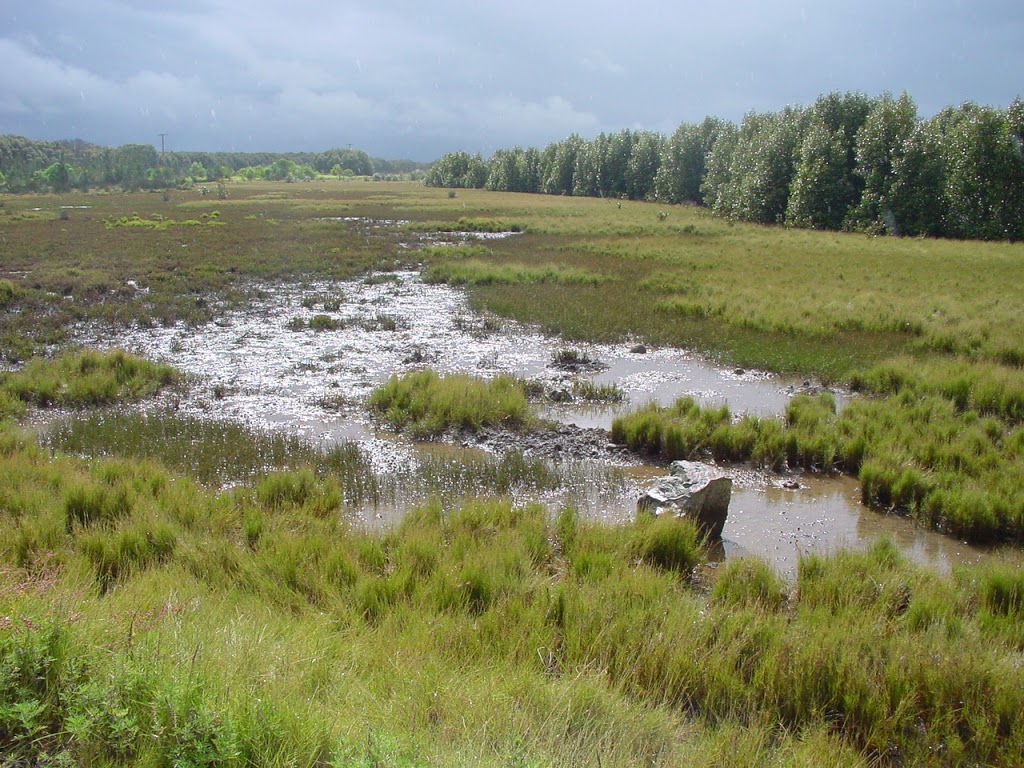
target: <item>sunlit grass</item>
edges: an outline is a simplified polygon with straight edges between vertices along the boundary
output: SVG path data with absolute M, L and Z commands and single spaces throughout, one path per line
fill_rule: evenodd
M 461 374 L 454 374 L 442 377 L 428 369 L 400 376 L 395 375 L 371 394 L 368 404 L 387 423 L 397 429 L 406 430 L 417 436 L 439 435 L 449 430 L 476 431 L 486 427 L 500 427 L 519 430 L 527 428 L 533 420 L 523 389 L 519 382 L 509 376 L 502 376 L 488 382 Z
M 15 411 L 12 401 L 39 407 L 77 408 L 107 405 L 117 402 L 137 400 L 156 393 L 162 388 L 177 384 L 181 377 L 171 366 L 153 363 L 120 350 L 101 352 L 93 350 L 83 350 L 75 352 L 68 352 L 52 360 L 41 358 L 34 359 L 17 371 L 0 374 L 0 391 L 9 405 L 0 405 L 0 417 L 4 410 Z
M 1009 562 L 942 576 L 907 561 L 886 541 L 867 552 L 804 557 L 795 582 L 787 585 L 758 561 L 737 561 L 689 581 L 701 554 L 692 526 L 669 518 L 604 527 L 583 521 L 568 508 L 552 520 L 544 507 L 491 499 L 420 505 L 396 528 L 366 533 L 323 508 L 333 483 L 310 474 L 272 475 L 239 493 L 207 491 L 147 462 L 45 458 L 28 442 L 6 441 L 0 455 L 5 482 L 0 510 L 0 724 L 10 758 L 84 764 L 195 761 L 226 765 L 645 765 L 710 760 L 726 765 L 866 765 L 892 761 L 918 765 L 1015 764 L 1024 752 L 1024 680 L 1015 659 L 1024 645 L 1020 569 Z M 712 579 L 710 597 L 695 586 Z

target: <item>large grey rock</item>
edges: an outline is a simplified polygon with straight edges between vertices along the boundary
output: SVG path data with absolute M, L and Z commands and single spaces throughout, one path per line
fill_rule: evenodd
M 671 474 L 662 478 L 641 496 L 637 504 L 637 512 L 657 515 L 669 513 L 692 519 L 705 537 L 711 540 L 720 539 L 726 521 L 731 495 L 732 480 L 711 466 L 697 462 L 675 461 L 670 466 Z

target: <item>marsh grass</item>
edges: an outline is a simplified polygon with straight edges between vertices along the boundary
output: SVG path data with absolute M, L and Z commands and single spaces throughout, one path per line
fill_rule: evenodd
M 427 232 L 445 232 L 449 233 L 458 232 L 487 233 L 520 233 L 526 230 L 522 224 L 498 219 L 478 217 L 461 217 L 453 222 L 441 221 L 412 222 L 403 226 L 408 230 Z
M 470 257 L 464 260 L 443 262 L 429 267 L 423 271 L 423 280 L 428 283 L 443 283 L 453 285 L 495 285 L 506 284 L 527 285 L 544 283 L 562 285 L 596 285 L 613 279 L 608 276 L 594 271 L 557 264 L 536 268 L 519 264 L 487 262 Z
M 939 576 L 904 562 L 892 547 L 802 559 L 796 583 L 782 588 L 758 565 L 726 566 L 706 597 L 640 547 L 637 526 L 598 527 L 565 512 L 555 522 L 505 501 L 437 502 L 392 531 L 355 531 L 331 505 L 351 489 L 317 464 L 268 467 L 231 492 L 214 492 L 154 463 L 53 457 L 7 431 L 0 435 L 0 728 L 10 760 L 36 764 L 409 765 L 642 765 L 661 764 L 1014 765 L 1024 762 L 1019 562 Z M 568 340 L 634 340 L 699 349 L 730 364 L 823 376 L 875 395 L 836 412 L 825 400 L 798 400 L 783 420 L 683 413 L 646 415 L 645 440 L 775 466 L 800 465 L 858 473 L 866 499 L 965 537 L 1021 539 L 1024 438 L 1019 397 L 1024 325 L 1019 309 L 1021 245 L 878 238 L 731 224 L 676 206 L 662 222 L 650 204 L 463 191 L 457 199 L 413 184 L 232 185 L 230 201 L 164 200 L 153 194 L 6 197 L 4 271 L 0 281 L 0 347 L 11 364 L 63 343 L 77 323 L 118 326 L 209 322 L 220 310 L 258 299 L 249 284 L 297 277 L 386 279 L 396 264 L 500 263 L 534 275 L 560 271 L 614 278 L 602 281 L 466 280 L 474 305 L 560 333 Z M 485 229 L 493 224 L 527 230 L 471 255 L 419 253 L 406 247 L 415 228 Z M 104 227 L 121 216 L 201 221 L 216 204 L 224 226 Z M 323 219 L 341 215 L 411 223 L 408 228 L 345 226 Z M 16 415 L 26 400 L 0 386 L 0 414 Z M 543 484 L 543 471 L 509 466 L 506 475 Z M 51 210 L 62 204 L 92 205 L 61 222 Z M 49 390 L 41 377 L 20 391 L 45 400 Z
M 726 407 L 704 409 L 687 397 L 666 408 L 651 403 L 613 420 L 612 439 L 640 452 L 653 454 L 667 460 L 707 457 L 728 461 L 747 461 L 778 471 L 787 467 L 826 472 L 840 471 L 859 477 L 864 504 L 911 515 L 926 524 L 973 541 L 1024 541 L 1024 497 L 1020 486 L 1024 476 L 1024 433 L 1021 428 L 971 410 L 960 410 L 955 402 L 936 394 L 921 394 L 909 387 L 886 399 L 853 400 L 838 414 L 832 394 L 792 397 L 783 420 L 746 415 L 734 421 Z
M 211 214 L 202 214 L 201 219 L 174 220 L 158 214 L 149 219 L 143 219 L 136 213 L 119 217 L 115 219 L 105 220 L 104 225 L 107 229 L 124 228 L 134 229 L 165 230 L 171 227 L 181 226 L 185 227 L 208 226 L 215 226 L 223 224 L 218 220 L 219 212 L 215 212 Z
M 355 444 L 343 444 L 327 449 L 322 449 L 299 437 L 277 430 L 261 429 L 230 421 L 218 421 L 166 411 L 141 412 L 120 409 L 79 415 L 54 422 L 41 436 L 42 443 L 51 449 L 83 456 L 102 455 L 153 459 L 172 469 L 213 487 L 251 481 L 268 471 L 282 471 L 314 466 L 320 474 L 332 474 L 344 478 L 344 484 L 354 490 L 360 488 L 362 476 L 373 476 L 367 461 Z M 363 490 L 355 495 L 361 500 Z
M 452 503 L 478 494 L 525 498 L 554 494 L 575 495 L 591 489 L 611 494 L 622 493 L 626 483 L 621 473 L 613 468 L 589 468 L 566 461 L 556 465 L 515 451 L 494 455 L 477 452 L 428 452 L 418 456 L 400 473 L 374 471 L 371 458 L 355 442 L 325 447 L 282 431 L 262 429 L 229 421 L 215 421 L 168 411 L 139 412 L 120 409 L 63 418 L 49 425 L 39 438 L 47 449 L 73 455 L 150 459 L 213 489 L 252 484 L 260 501 L 284 507 L 309 502 L 324 512 L 342 508 L 367 509 L 436 498 Z
M 7 398 L 38 407 L 52 407 L 76 408 L 107 405 L 115 402 L 138 400 L 179 382 L 180 376 L 171 366 L 153 363 L 120 350 L 105 352 L 91 350 L 82 350 L 75 352 L 67 352 L 53 359 L 36 358 L 16 371 L 0 374 L 0 390 Z
M 439 435 L 448 430 L 479 430 L 486 427 L 501 427 L 520 430 L 528 428 L 533 421 L 522 386 L 512 377 L 502 376 L 488 382 L 461 374 L 455 374 L 442 377 L 432 370 L 426 369 L 401 376 L 395 375 L 371 394 L 368 404 L 387 423 L 394 428 L 407 431 L 417 436 Z
M 1022 647 L 1020 570 L 1010 563 L 943 576 L 908 562 L 886 541 L 867 552 L 804 557 L 794 584 L 786 585 L 757 560 L 727 564 L 704 595 L 687 577 L 700 556 L 692 526 L 670 518 L 607 526 L 586 522 L 569 508 L 552 519 L 542 506 L 495 499 L 423 504 L 392 529 L 361 531 L 318 506 L 331 484 L 312 474 L 224 493 L 190 487 L 152 463 L 47 458 L 25 443 L 9 445 L 0 458 L 6 480 L 0 527 L 0 724 L 8 759 L 100 765 L 146 761 L 233 765 L 648 765 L 710 759 L 724 765 L 882 765 L 1015 764 L 1024 754 L 1024 679 L 1016 658 Z M 116 515 L 68 527 L 61 494 L 45 493 L 59 476 L 69 498 L 78 487 L 122 489 L 126 502 Z M 18 559 L 12 545 L 31 523 L 47 540 Z M 33 507 L 30 519 L 12 512 Z

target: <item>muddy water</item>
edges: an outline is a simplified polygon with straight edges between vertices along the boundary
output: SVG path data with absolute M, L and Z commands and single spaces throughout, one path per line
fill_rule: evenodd
M 634 345 L 572 345 L 508 321 L 472 312 L 461 289 L 421 284 L 416 273 L 393 273 L 368 280 L 261 287 L 266 299 L 248 310 L 229 312 L 216 323 L 197 329 L 174 327 L 88 334 L 80 341 L 99 346 L 116 346 L 169 362 L 201 382 L 179 406 L 184 413 L 238 420 L 257 426 L 286 429 L 317 441 L 357 440 L 380 473 L 403 474 L 430 451 L 376 432 L 361 404 L 369 393 L 392 374 L 427 366 L 444 373 L 463 372 L 485 377 L 506 373 L 544 381 L 553 388 L 569 384 L 573 377 L 587 377 L 599 384 L 615 384 L 625 393 L 625 402 L 612 408 L 551 407 L 545 413 L 566 422 L 608 428 L 616 412 L 651 400 L 666 404 L 686 394 L 705 404 L 728 403 L 733 413 L 780 414 L 794 391 L 803 384 L 761 372 L 720 368 L 684 351 L 668 349 L 636 351 Z M 960 562 L 975 562 L 983 553 L 943 536 L 916 528 L 907 520 L 877 514 L 862 507 L 854 480 L 800 477 L 800 490 L 784 490 L 776 477 L 737 471 L 729 520 L 725 530 L 725 555 L 758 554 L 791 575 L 801 552 L 827 552 L 842 546 L 859 546 L 887 535 L 912 557 L 943 569 Z M 665 469 L 641 466 L 611 468 L 599 462 L 582 461 L 568 474 L 572 477 L 558 493 L 540 494 L 552 506 L 571 502 L 589 516 L 610 521 L 630 520 L 639 491 Z M 553 355 L 569 346 L 602 365 L 598 372 L 567 373 L 551 366 Z M 402 503 L 357 511 L 368 522 L 396 520 L 403 512 Z M 317 332 L 307 327 L 314 315 L 329 315 L 338 328 Z

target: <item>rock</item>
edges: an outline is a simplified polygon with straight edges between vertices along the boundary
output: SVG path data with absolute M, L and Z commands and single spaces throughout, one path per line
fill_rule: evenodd
M 692 519 L 706 538 L 710 540 L 720 539 L 726 521 L 731 495 L 732 480 L 709 465 L 696 462 L 674 461 L 670 468 L 671 474 L 662 478 L 642 495 L 637 503 L 637 512 L 657 515 L 671 513 Z
M 629 351 L 633 354 L 646 354 L 647 350 L 646 346 L 642 344 L 639 344 L 632 347 Z

